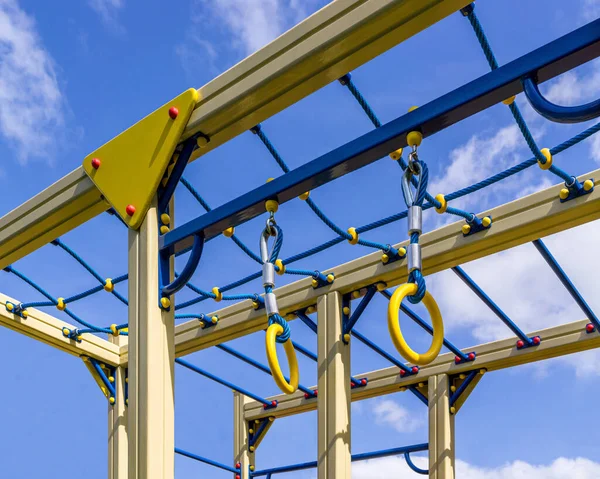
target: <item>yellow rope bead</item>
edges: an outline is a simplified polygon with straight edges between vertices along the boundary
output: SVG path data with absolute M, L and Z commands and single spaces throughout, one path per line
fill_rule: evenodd
M 546 163 L 542 163 L 539 159 L 537 160 L 539 167 L 543 170 L 548 170 L 552 165 L 552 156 L 549 149 L 548 148 L 544 148 L 539 151 L 543 154 L 542 155 L 547 159 Z
M 56 306 L 58 310 L 63 311 L 66 309 L 66 304 L 63 297 L 57 299 L 57 304 Z
M 223 231 L 223 235 L 226 237 L 230 238 L 234 235 L 235 229 L 234 227 L 230 227 Z
M 104 288 L 105 291 L 111 293 L 114 291 L 114 285 L 111 278 L 107 278 L 105 281 Z
M 589 191 L 593 189 L 594 185 L 593 181 L 589 179 L 587 180 L 585 180 L 583 184 L 583 187 L 585 191 Z
M 163 225 L 169 225 L 171 221 L 170 217 L 168 214 L 164 213 L 162 214 L 161 214 L 160 218 Z
M 310 191 L 308 191 L 298 196 L 299 199 L 305 201 L 309 198 L 310 194 Z
M 469 234 L 469 233 L 471 230 L 471 226 L 467 224 L 466 224 L 462 226 L 462 233 L 465 235 Z
M 284 275 L 286 270 L 286 268 L 281 259 L 277 259 L 274 264 L 278 269 L 276 270 L 278 275 Z
M 170 231 L 170 228 L 168 226 L 164 225 L 163 224 L 160 228 L 160 233 L 164 235 Z
M 482 224 L 485 228 L 489 227 L 492 223 L 492 222 L 491 218 L 486 216 L 482 220 Z
M 347 232 L 351 235 L 351 238 L 347 240 L 351 245 L 355 245 L 357 244 L 359 240 L 359 236 L 354 227 L 350 227 L 352 228 L 348 228 Z
M 502 101 L 503 104 L 507 105 L 511 105 L 515 101 L 516 97 L 516 95 L 514 95 Z
M 447 202 L 444 195 L 443 194 L 439 194 L 435 196 L 435 198 L 441 205 L 439 208 L 435 207 L 436 212 L 442 214 L 446 212 L 447 208 Z
M 219 289 L 218 287 L 213 287 L 212 290 L 212 292 L 215 296 L 214 300 L 219 303 L 222 299 L 222 294 Z
M 403 153 L 403 148 L 400 148 L 389 154 L 389 156 L 391 159 L 396 161 L 400 159 Z
M 562 190 L 561 188 L 559 195 L 560 199 L 561 199 L 565 200 L 569 195 L 569 191 L 567 188 L 563 188 Z
M 171 303 L 170 299 L 166 297 L 162 297 L 160 300 L 161 307 L 164 309 L 168 309 L 170 307 Z
M 267 212 L 271 213 L 275 213 L 277 212 L 279 207 L 279 203 L 275 200 L 267 200 L 265 203 L 265 207 Z
M 112 331 L 113 336 L 118 336 L 119 334 L 119 330 L 118 332 L 117 325 L 115 324 L 111 324 L 110 327 L 111 333 Z

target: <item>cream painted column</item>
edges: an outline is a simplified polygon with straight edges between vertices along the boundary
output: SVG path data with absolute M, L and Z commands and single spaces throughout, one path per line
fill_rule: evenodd
M 128 472 L 128 411 L 125 403 L 126 375 L 126 368 L 122 367 L 115 368 L 114 384 L 116 393 L 114 405 L 108 405 L 108 479 L 126 479 Z M 126 336 L 119 336 L 115 337 L 111 335 L 108 340 L 119 346 L 124 345 L 127 341 Z
M 450 414 L 450 385 L 449 376 L 445 374 L 428 377 L 429 424 L 429 479 L 455 479 L 455 449 L 454 430 L 455 416 Z
M 244 405 L 251 402 L 248 397 L 238 392 L 234 392 L 234 464 L 241 463 L 241 471 L 240 475 L 241 479 L 250 479 L 250 467 L 255 465 L 255 454 L 249 451 L 249 429 L 247 421 L 244 418 Z
M 163 312 L 158 305 L 158 222 L 155 200 L 139 231 L 129 231 L 129 408 L 129 479 L 174 479 L 174 312 Z
M 346 345 L 342 340 L 342 296 L 338 291 L 319 297 L 317 304 L 318 316 L 318 455 L 318 479 L 351 479 L 351 439 L 350 422 L 351 418 L 350 399 L 350 345 Z

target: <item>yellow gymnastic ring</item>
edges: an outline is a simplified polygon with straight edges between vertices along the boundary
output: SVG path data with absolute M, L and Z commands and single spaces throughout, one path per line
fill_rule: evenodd
M 392 341 L 399 352 L 406 360 L 420 366 L 426 365 L 432 362 L 438 355 L 443 344 L 444 332 L 442 317 L 439 308 L 432 295 L 427 291 L 423 299 L 423 303 L 426 307 L 431 317 L 433 328 L 433 334 L 432 343 L 428 351 L 424 354 L 420 354 L 412 350 L 406 342 L 401 332 L 399 321 L 399 310 L 403 299 L 407 296 L 416 294 L 418 289 L 416 283 L 405 283 L 397 288 L 394 292 L 390 300 L 388 307 L 388 326 Z
M 291 340 L 288 339 L 283 345 L 288 360 L 290 372 L 290 382 L 288 383 L 284 377 L 277 357 L 276 344 L 276 337 L 283 333 L 283 327 L 275 322 L 268 327 L 266 335 L 266 348 L 268 363 L 274 379 L 279 388 L 286 394 L 292 394 L 298 389 L 299 379 L 299 374 L 296 354 Z

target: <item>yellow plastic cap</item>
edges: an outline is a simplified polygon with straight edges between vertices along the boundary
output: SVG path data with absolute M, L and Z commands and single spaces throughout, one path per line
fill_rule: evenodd
M 171 220 L 169 215 L 165 213 L 161 214 L 160 218 L 163 225 L 169 225 Z
M 209 141 L 208 140 L 208 139 L 202 136 L 199 136 L 196 141 L 199 148 L 205 148 Z
M 298 198 L 301 200 L 305 201 L 309 198 L 310 194 L 310 191 L 308 191 L 300 195 L 299 196 Z
M 417 106 L 411 106 L 408 110 L 408 112 L 411 112 L 417 109 L 419 107 Z
M 116 324 L 111 324 L 110 327 L 111 333 L 112 331 L 113 336 L 118 336 L 119 334 Z
M 583 187 L 585 191 L 589 191 L 593 189 L 594 185 L 593 181 L 589 179 L 587 180 L 585 180 L 583 184 Z
M 467 224 L 466 224 L 462 226 L 462 233 L 465 235 L 469 234 L 469 233 L 471 230 L 471 226 Z
M 211 322 L 214 324 L 216 324 L 218 321 L 218 317 L 216 316 L 212 316 L 211 318 Z
M 234 235 L 235 229 L 234 227 L 229 227 L 223 231 L 223 235 L 226 237 L 230 238 Z
M 417 147 L 421 145 L 423 138 L 423 134 L 417 131 L 412 131 L 407 134 L 407 142 L 409 146 L 413 147 Z
M 312 286 L 313 288 L 317 288 L 319 284 L 318 280 L 314 279 L 312 279 Z
M 352 298 L 354 299 L 358 299 L 361 295 L 360 291 L 358 289 L 357 291 L 353 291 L 351 294 Z
M 160 228 L 160 233 L 164 235 L 170 231 L 170 228 L 168 226 L 164 225 L 163 224 Z
M 166 297 L 162 297 L 160 300 L 161 307 L 164 309 L 168 309 L 170 307 L 171 303 L 170 299 Z
M 345 335 L 344 333 L 344 340 L 345 342 L 349 342 L 351 337 L 350 334 L 346 333 Z
M 389 260 L 389 256 L 388 255 L 384 253 L 383 255 L 382 253 L 381 259 L 382 263 L 386 264 Z
M 14 307 L 15 306 L 11 303 L 6 303 L 6 309 L 9 311 L 13 311 Z
M 483 226 L 487 228 L 488 227 L 492 224 L 492 222 L 491 218 L 486 216 L 486 217 L 483 218 L 482 221 Z
M 376 287 L 379 292 L 383 291 L 387 288 L 387 284 L 384 282 L 381 282 L 377 283 Z
M 22 312 L 21 310 L 21 315 L 23 318 L 27 318 L 29 315 L 28 311 L 27 310 L 23 310 Z
M 313 314 L 316 310 L 315 306 L 309 306 L 306 310 L 306 314 Z
M 279 203 L 275 200 L 267 200 L 265 203 L 265 208 L 267 212 L 271 213 L 275 213 L 277 212 L 279 207 Z
M 507 105 L 511 105 L 515 101 L 516 97 L 516 95 L 514 95 L 502 101 L 503 104 Z
M 537 160 L 539 167 L 543 170 L 548 170 L 552 165 L 552 156 L 549 149 L 548 148 L 544 148 L 540 150 L 540 151 L 547 161 L 543 164 L 539 159 Z
M 567 188 L 563 188 L 562 190 L 561 188 L 559 195 L 560 199 L 561 199 L 565 200 L 569 195 L 569 191 Z
M 115 402 L 115 398 L 111 396 L 109 399 L 110 404 L 114 404 Z
M 403 153 L 403 148 L 400 148 L 389 154 L 389 156 L 391 159 L 396 161 L 400 159 Z
M 343 307 L 343 314 L 347 316 L 350 315 L 351 310 L 350 309 L 348 306 L 344 306 L 346 307 Z
M 335 278 L 334 274 L 331 273 L 326 276 L 326 278 L 328 283 L 333 283 L 335 279 Z
M 348 228 L 347 232 L 351 237 L 348 241 L 350 244 L 355 245 L 357 244 L 359 240 L 359 236 L 354 227 L 349 227 L 351 228 Z

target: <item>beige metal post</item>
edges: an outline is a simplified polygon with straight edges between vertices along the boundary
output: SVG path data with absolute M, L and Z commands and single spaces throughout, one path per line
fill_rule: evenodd
M 240 479 L 250 479 L 250 467 L 254 467 L 255 463 L 255 454 L 249 451 L 248 437 L 249 438 L 248 424 L 244 417 L 244 405 L 250 402 L 249 397 L 234 391 L 234 464 L 241 463 L 241 468 Z
M 127 408 L 125 402 L 126 367 L 120 366 L 115 368 L 114 383 L 116 392 L 114 405 L 108 405 L 108 479 L 126 479 L 128 472 L 128 427 Z M 112 336 L 108 339 L 119 347 L 127 341 L 126 336 Z
M 129 431 L 129 479 L 174 479 L 174 320 L 173 307 L 167 314 L 158 307 L 158 221 L 155 201 L 149 210 L 139 231 L 130 231 L 129 236 Z
M 350 346 L 343 343 L 342 320 L 342 295 L 338 292 L 333 292 L 319 298 L 317 303 L 318 317 L 318 479 L 350 479 L 351 473 L 350 389 Z
M 429 377 L 428 384 L 429 416 L 429 479 L 455 479 L 454 416 L 450 414 L 450 385 L 449 376 L 444 374 Z

